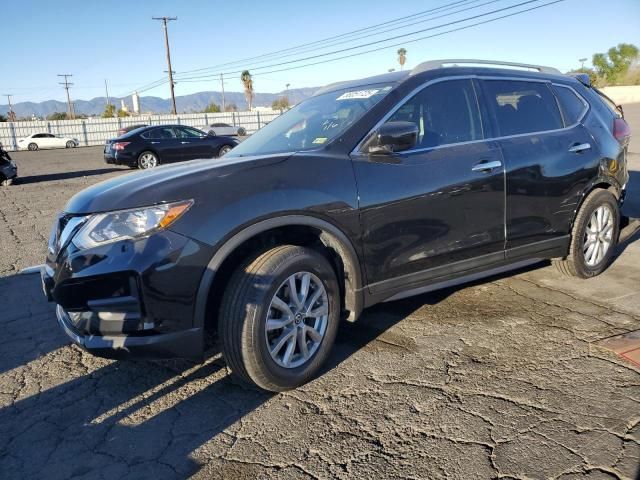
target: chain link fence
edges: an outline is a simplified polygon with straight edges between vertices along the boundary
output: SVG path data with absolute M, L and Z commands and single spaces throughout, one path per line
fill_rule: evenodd
M 247 134 L 251 134 L 281 114 L 277 111 L 255 111 L 247 112 L 202 113 L 170 115 L 139 115 L 121 118 L 94 118 L 74 120 L 4 122 L 0 123 L 0 141 L 7 150 L 17 150 L 17 141 L 34 133 L 50 133 L 56 135 L 74 138 L 78 141 L 80 146 L 102 145 L 108 140 L 118 136 L 118 130 L 124 127 L 140 124 L 155 125 L 178 124 L 194 127 L 201 129 L 213 123 L 222 123 L 245 128 Z

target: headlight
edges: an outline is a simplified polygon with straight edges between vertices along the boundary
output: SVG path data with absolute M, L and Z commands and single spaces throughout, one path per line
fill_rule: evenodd
M 103 213 L 90 216 L 74 237 L 72 243 L 81 249 L 86 249 L 116 241 L 143 236 L 159 229 L 166 228 L 178 219 L 193 204 L 192 200 L 184 201 L 141 208 Z

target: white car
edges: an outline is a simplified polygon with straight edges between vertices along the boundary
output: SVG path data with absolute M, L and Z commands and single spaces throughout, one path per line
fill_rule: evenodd
M 53 134 L 41 132 L 43 133 L 34 133 L 24 138 L 18 140 L 18 149 L 27 149 L 33 151 L 46 148 L 72 148 L 78 146 L 79 144 L 78 140 L 73 138 L 57 136 Z
M 243 127 L 238 127 L 232 126 L 228 124 L 222 123 L 215 123 L 205 127 L 201 129 L 210 135 L 219 136 L 246 136 L 246 129 Z

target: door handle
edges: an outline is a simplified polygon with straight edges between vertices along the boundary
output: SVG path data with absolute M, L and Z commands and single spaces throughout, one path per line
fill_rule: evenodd
M 569 152 L 574 153 L 580 153 L 587 150 L 591 149 L 591 145 L 588 143 L 583 143 L 581 144 L 576 144 L 571 147 L 570 146 Z
M 492 161 L 482 161 L 478 163 L 472 167 L 472 171 L 477 172 L 489 172 L 494 169 L 502 167 L 502 163 L 497 160 Z
M 185 141 L 181 141 L 181 144 L 188 144 L 191 142 Z
M 153 141 L 152 141 L 149 143 L 153 144 L 157 144 L 161 142 Z

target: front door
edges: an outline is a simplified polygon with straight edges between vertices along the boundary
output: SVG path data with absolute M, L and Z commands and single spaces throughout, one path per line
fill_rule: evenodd
M 206 158 L 211 158 L 213 155 L 210 146 L 206 140 L 206 135 L 198 130 L 188 127 L 174 127 L 177 136 L 179 153 L 178 154 L 178 160 L 188 160 Z
M 504 170 L 501 153 L 495 142 L 484 140 L 483 127 L 473 82 L 469 79 L 442 80 L 428 85 L 394 111 L 387 121 L 408 121 L 416 123 L 419 129 L 418 144 L 410 150 L 389 155 L 371 155 L 361 151 L 353 157 L 358 186 L 367 276 L 371 293 L 415 287 L 504 259 L 504 228 Z

